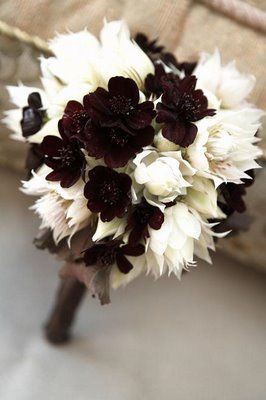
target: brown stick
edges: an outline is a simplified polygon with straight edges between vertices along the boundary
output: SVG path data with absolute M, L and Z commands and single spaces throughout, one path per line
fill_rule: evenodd
M 48 341 L 52 343 L 57 344 L 64 343 L 70 340 L 70 330 L 74 320 L 76 312 L 82 300 L 86 291 L 86 287 L 84 285 L 74 278 L 64 278 L 59 287 L 54 307 L 51 313 L 45 326 L 45 335 Z

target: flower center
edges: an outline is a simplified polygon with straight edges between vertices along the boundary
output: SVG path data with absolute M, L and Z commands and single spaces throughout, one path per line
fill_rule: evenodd
M 77 151 L 70 146 L 72 145 L 65 145 L 64 147 L 59 150 L 60 158 L 63 165 L 64 166 L 68 167 L 72 165 L 76 161 L 77 155 Z
M 125 97 L 120 95 L 116 95 L 118 96 L 113 96 L 109 101 L 111 110 L 114 114 L 129 115 L 133 108 L 131 99 Z
M 112 205 L 116 204 L 120 197 L 121 191 L 117 185 L 116 182 L 113 181 L 109 182 L 104 182 L 100 189 L 100 195 L 102 198 L 104 203 L 109 204 L 107 205 Z
M 124 132 L 120 130 L 111 128 L 108 133 L 109 138 L 111 143 L 120 147 L 124 147 L 127 143 L 129 139 L 129 135 Z
M 195 117 L 195 115 L 200 107 L 201 104 L 199 100 L 194 98 L 188 94 L 182 95 L 180 107 L 180 111 L 183 115 L 185 119 L 189 120 L 193 120 Z
M 75 131 L 77 134 L 81 133 L 84 128 L 85 125 L 89 118 L 89 117 L 88 113 L 84 110 L 82 111 L 77 111 L 75 112 L 71 115 L 73 127 Z

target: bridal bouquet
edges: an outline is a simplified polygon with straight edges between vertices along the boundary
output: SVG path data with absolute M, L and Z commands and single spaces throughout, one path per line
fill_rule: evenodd
M 180 279 L 183 270 L 195 265 L 197 257 L 210 262 L 209 250 L 214 250 L 215 239 L 227 235 L 231 216 L 246 209 L 243 198 L 247 186 L 252 182 L 254 169 L 259 167 L 255 160 L 260 154 L 257 135 L 263 113 L 246 100 L 256 82 L 253 76 L 241 74 L 232 62 L 223 66 L 217 49 L 213 54 L 202 54 L 197 63 L 180 62 L 155 40 L 151 41 L 141 33 L 131 40 L 128 28 L 123 21 L 105 23 L 98 40 L 86 30 L 57 36 L 50 43 L 51 57 L 40 59 L 42 89 L 24 86 L 8 87 L 11 99 L 17 108 L 6 112 L 5 122 L 14 133 L 12 138 L 29 143 L 27 161 L 28 177 L 22 184 L 22 192 L 38 197 L 32 208 L 41 219 L 40 233 L 35 241 L 38 247 L 47 248 L 65 261 L 60 275 L 75 277 L 87 285 L 93 295 L 98 295 L 102 304 L 109 302 L 109 286 L 116 287 L 127 283 L 142 273 L 151 273 L 156 277 L 173 273 Z

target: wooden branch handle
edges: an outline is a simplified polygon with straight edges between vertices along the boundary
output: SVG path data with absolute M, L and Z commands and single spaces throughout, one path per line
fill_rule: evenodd
M 86 288 L 84 284 L 80 283 L 77 279 L 71 278 L 64 278 L 60 284 L 54 306 L 51 313 L 45 326 L 45 335 L 48 341 L 54 344 L 58 344 L 67 342 L 70 338 L 70 330 L 74 320 L 76 312 L 86 292 Z

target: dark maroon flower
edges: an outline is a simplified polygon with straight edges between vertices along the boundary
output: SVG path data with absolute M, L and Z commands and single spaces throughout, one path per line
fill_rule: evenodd
M 89 180 L 86 184 L 84 190 L 84 194 L 88 201 L 87 205 L 90 210 L 95 213 L 100 213 L 100 217 L 103 222 L 110 221 L 115 217 L 122 218 L 131 202 L 131 179 L 126 173 L 119 173 L 107 167 L 102 166 L 98 166 L 89 171 Z
M 32 92 L 28 97 L 28 106 L 24 107 L 22 111 L 23 116 L 21 122 L 20 121 L 22 131 L 22 135 L 26 138 L 33 135 L 38 132 L 41 128 L 43 124 L 46 113 L 43 107 L 40 95 L 38 92 Z
M 208 109 L 208 101 L 201 90 L 196 90 L 196 76 L 187 76 L 177 84 L 170 83 L 165 86 L 162 101 L 158 103 L 157 108 L 158 113 L 156 121 L 159 123 L 163 123 L 162 133 L 165 138 L 183 147 L 188 147 L 195 139 L 197 132 L 197 127 L 193 123 L 207 116 L 213 116 L 216 110 Z
M 106 165 L 111 168 L 117 168 L 125 166 L 129 160 L 134 157 L 137 153 L 141 151 L 143 147 L 149 145 L 153 142 L 154 134 L 154 130 L 151 126 L 135 131 L 133 135 L 124 130 L 119 127 L 100 127 L 92 123 L 86 126 L 85 139 L 85 147 L 89 155 L 98 159 L 103 158 Z
M 180 79 L 179 79 L 178 75 L 170 72 L 166 72 L 164 66 L 161 64 L 156 64 L 155 66 L 155 70 L 154 74 L 148 74 L 145 80 L 145 93 L 147 97 L 154 95 L 158 98 L 164 92 L 164 88 L 167 83 L 171 83 L 176 84 L 178 83 Z
M 26 159 L 25 166 L 27 173 L 27 179 L 31 179 L 30 178 L 32 174 L 32 170 L 35 171 L 44 163 L 44 157 L 40 144 L 33 143 L 35 144 L 30 144 L 30 146 L 27 153 Z
M 223 211 L 227 215 L 231 215 L 235 211 L 239 213 L 242 213 L 246 211 L 246 207 L 245 202 L 243 198 L 246 194 L 246 188 L 250 186 L 254 183 L 254 169 L 246 172 L 252 179 L 243 179 L 243 184 L 223 183 L 219 188 L 221 194 L 225 203 L 221 203 L 219 204 Z
M 179 70 L 185 71 L 185 75 L 191 75 L 196 66 L 196 62 L 185 62 L 179 63 L 174 55 L 174 54 L 165 51 L 165 47 L 158 44 L 158 39 L 150 40 L 148 38 L 145 34 L 141 33 L 137 33 L 135 37 L 135 41 L 148 56 L 152 60 L 155 65 L 160 61 L 169 66 L 175 66 Z
M 84 261 L 87 267 L 88 266 L 96 265 L 100 267 L 105 267 L 110 266 L 116 263 L 118 268 L 122 273 L 127 274 L 133 267 L 132 263 L 125 256 L 132 256 L 136 257 L 141 255 L 144 253 L 145 249 L 143 245 L 139 244 L 135 246 L 125 245 L 122 244 L 122 241 L 118 240 L 109 240 L 109 241 L 97 244 L 86 250 L 84 256 Z
M 184 72 L 186 76 L 192 75 L 193 72 L 197 65 L 197 63 L 195 62 L 181 62 L 183 63 L 178 63 L 177 67 L 179 70 Z
M 156 114 L 155 110 L 153 108 L 153 103 L 149 101 L 144 102 L 139 104 L 139 91 L 135 82 L 131 79 L 117 76 L 110 79 L 108 85 L 108 91 L 100 87 L 94 92 L 85 96 L 84 99 L 84 106 L 93 121 L 105 127 L 112 127 L 116 126 L 131 133 L 134 130 L 143 129 L 150 125 Z
M 134 245 L 140 241 L 142 237 L 148 237 L 148 225 L 153 229 L 158 230 L 162 227 L 161 226 L 164 221 L 164 215 L 160 209 L 151 205 L 143 198 L 140 204 L 136 205 L 133 211 L 128 220 L 127 229 L 131 230 L 128 242 L 130 245 Z
M 150 40 L 149 39 L 144 33 L 138 32 L 140 33 L 137 33 L 134 39 L 135 41 L 142 50 L 151 58 L 155 55 L 157 55 L 161 54 L 164 50 L 164 46 L 158 44 L 158 39 Z
M 61 124 L 64 131 L 68 137 L 73 136 L 77 136 L 81 138 L 83 137 L 83 132 L 87 122 L 90 120 L 90 116 L 81 103 L 76 101 L 72 100 L 68 102 L 66 107 L 64 111 L 64 114 L 61 120 Z
M 59 121 L 58 127 L 61 138 L 56 136 L 49 135 L 44 138 L 41 144 L 41 150 L 45 156 L 44 161 L 46 165 L 54 170 L 47 175 L 46 179 L 52 181 L 60 181 L 61 186 L 64 188 L 70 187 L 76 183 L 82 174 L 84 170 L 85 159 L 83 154 L 80 149 L 80 142 L 76 137 L 67 135 L 64 131 L 62 125 L 62 121 Z

